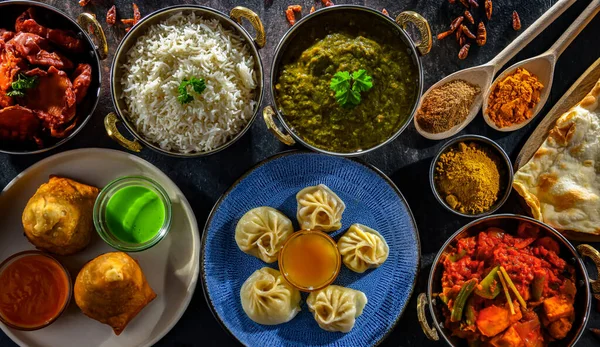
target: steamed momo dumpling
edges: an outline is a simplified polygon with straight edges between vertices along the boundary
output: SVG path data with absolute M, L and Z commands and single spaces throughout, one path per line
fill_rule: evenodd
M 271 268 L 265 267 L 254 272 L 243 284 L 240 291 L 241 303 L 244 310 L 248 317 L 257 323 L 265 325 L 274 325 L 288 322 L 295 317 L 300 310 L 299 304 L 301 299 L 300 292 L 295 288 L 286 282 L 280 272 Z
M 349 229 L 339 240 L 337 244 L 339 250 L 344 264 L 351 270 L 358 273 L 363 273 L 368 269 L 378 267 L 385 262 L 389 254 L 389 248 L 383 236 L 374 230 L 361 224 L 353 224 Z
M 333 191 L 323 184 L 318 185 L 305 188 L 296 195 L 298 205 L 297 208 L 297 218 L 301 229 L 308 230 L 318 230 L 328 232 L 337 230 L 341 228 L 341 222 L 342 214 L 345 209 L 345 204 Z
M 333 332 L 349 332 L 354 326 L 355 322 L 355 318 L 361 315 L 365 306 L 368 301 L 366 295 L 360 291 L 335 285 L 331 285 L 321 290 L 310 293 L 306 301 L 310 311 L 314 313 L 314 317 L 320 327 L 325 330 Z
M 274 262 L 278 259 L 278 254 L 284 242 L 289 235 L 293 233 L 294 229 L 291 220 L 274 208 L 263 206 L 250 210 L 241 218 L 236 227 L 235 235 L 235 239 L 238 246 L 243 252 L 257 257 L 265 262 L 270 263 Z

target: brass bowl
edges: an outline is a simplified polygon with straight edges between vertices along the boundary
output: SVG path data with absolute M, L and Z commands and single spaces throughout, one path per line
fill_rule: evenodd
M 588 245 L 579 245 L 576 249 L 566 238 L 553 228 L 537 220 L 525 216 L 510 214 L 501 214 L 480 218 L 464 226 L 451 236 L 441 248 L 433 262 L 428 281 L 427 292 L 419 295 L 417 301 L 417 313 L 419 322 L 426 336 L 431 340 L 438 341 L 440 333 L 444 341 L 449 345 L 454 347 L 466 345 L 466 341 L 455 336 L 444 327 L 445 319 L 442 310 L 444 303 L 437 299 L 436 294 L 441 292 L 441 281 L 443 270 L 441 259 L 449 246 L 454 244 L 458 239 L 474 235 L 490 227 L 497 227 L 505 230 L 509 233 L 517 229 L 517 225 L 521 222 L 530 223 L 539 227 L 545 235 L 553 238 L 560 246 L 561 258 L 574 267 L 577 291 L 574 304 L 575 310 L 575 320 L 571 329 L 566 337 L 560 341 L 560 346 L 572 346 L 576 344 L 583 332 L 590 315 L 591 305 L 590 282 L 596 293 L 600 293 L 600 288 L 595 281 L 591 281 L 581 258 L 578 254 L 590 257 L 600 270 L 600 253 Z M 431 327 L 426 318 L 426 306 L 429 306 L 429 311 L 435 326 Z M 596 299 L 600 299 L 600 294 L 595 294 Z
M 304 17 L 291 27 L 278 44 L 274 54 L 274 62 L 271 68 L 271 94 L 274 99 L 274 106 L 266 106 L 263 111 L 263 117 L 267 127 L 282 143 L 290 146 L 298 142 L 311 150 L 331 155 L 350 157 L 366 154 L 388 144 L 398 137 L 407 127 L 411 122 L 417 109 L 418 103 L 423 90 L 423 68 L 419 57 L 426 54 L 430 51 L 432 43 L 432 35 L 428 22 L 418 13 L 410 11 L 403 12 L 394 20 L 378 11 L 364 6 L 354 5 L 336 5 L 320 9 L 313 13 Z M 308 143 L 287 124 L 284 115 L 277 104 L 275 87 L 277 83 L 284 59 L 293 50 L 292 55 L 296 54 L 295 50 L 300 46 L 299 40 L 315 31 L 318 37 L 324 37 L 327 33 L 326 23 L 330 22 L 332 18 L 345 18 L 350 15 L 367 18 L 372 22 L 388 28 L 389 32 L 396 33 L 401 41 L 407 46 L 417 71 L 417 91 L 410 115 L 404 121 L 397 131 L 385 141 L 370 148 L 352 152 L 335 152 L 314 146 Z M 416 25 L 422 40 L 415 43 L 406 32 L 408 24 Z M 273 118 L 275 114 L 285 130 L 279 129 Z
M 198 5 L 178 5 L 165 8 L 154 12 L 145 17 L 130 30 L 122 40 L 117 49 L 111 67 L 111 96 L 116 112 L 107 114 L 104 120 L 105 129 L 109 137 L 128 150 L 140 153 L 144 146 L 163 154 L 176 157 L 190 158 L 211 155 L 228 147 L 242 137 L 251 126 L 260 108 L 264 90 L 263 79 L 264 73 L 261 59 L 258 50 L 266 45 L 266 35 L 262 22 L 256 13 L 244 7 L 236 7 L 231 10 L 229 16 L 211 8 Z M 121 68 L 127 59 L 127 54 L 131 47 L 135 45 L 137 38 L 146 33 L 148 28 L 165 20 L 176 12 L 193 13 L 207 19 L 216 19 L 226 28 L 239 35 L 245 42 L 250 49 L 254 59 L 258 85 L 255 97 L 256 105 L 252 116 L 244 128 L 230 140 L 219 147 L 212 150 L 203 152 L 185 153 L 164 150 L 155 144 L 145 139 L 143 135 L 138 132 L 132 122 L 127 117 L 128 112 L 124 101 L 121 97 L 122 89 L 120 82 L 123 72 Z M 247 19 L 252 25 L 256 32 L 256 37 L 252 38 L 248 32 L 241 26 L 242 19 Z M 133 140 L 126 139 L 116 127 L 119 122 L 123 123 L 128 131 L 134 136 Z

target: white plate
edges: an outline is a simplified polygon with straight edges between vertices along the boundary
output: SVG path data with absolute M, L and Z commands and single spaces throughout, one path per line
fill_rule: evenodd
M 173 217 L 172 228 L 166 238 L 151 249 L 130 255 L 138 261 L 157 297 L 134 318 L 120 336 L 116 336 L 109 326 L 86 317 L 72 300 L 66 312 L 51 325 L 38 331 L 24 332 L 12 329 L 0 323 L 0 328 L 16 343 L 22 346 L 150 346 L 167 334 L 178 321 L 188 306 L 196 287 L 199 269 L 199 232 L 194 214 L 186 198 L 176 185 L 155 166 L 133 155 L 119 151 L 103 149 L 81 149 L 61 153 L 40 161 L 23 172 L 7 185 L 0 195 L 0 261 L 19 251 L 34 249 L 24 236 L 21 220 L 21 214 L 28 200 L 42 183 L 47 182 L 50 174 L 68 177 L 101 188 L 117 177 L 129 175 L 142 175 L 156 180 L 167 192 L 173 204 Z M 89 246 L 81 252 L 71 256 L 57 257 L 69 270 L 74 281 L 79 270 L 88 261 L 101 254 L 114 250 L 95 234 Z

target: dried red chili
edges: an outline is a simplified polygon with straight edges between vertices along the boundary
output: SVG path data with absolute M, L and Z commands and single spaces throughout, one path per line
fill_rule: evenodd
M 469 2 L 469 0 L 460 0 L 461 4 L 464 6 L 468 9 L 470 7 Z
M 310 13 L 314 13 L 315 11 L 315 6 L 312 6 L 310 10 Z
M 301 13 L 302 10 L 302 6 L 298 5 L 292 5 L 288 6 L 288 9 L 292 9 L 291 10 L 296 13 Z
M 290 25 L 292 26 L 294 25 L 296 21 L 294 11 L 290 8 L 288 7 L 285 11 L 286 18 Z
M 116 21 L 116 7 L 114 4 L 108 11 L 106 17 L 106 23 L 110 26 L 111 26 L 115 25 Z
M 130 19 L 121 19 L 120 21 L 125 25 L 130 26 L 134 25 L 134 19 L 128 18 Z
M 384 8 L 383 7 L 382 12 L 383 14 L 389 17 L 390 16 L 388 11 Z
M 139 10 L 139 8 L 134 2 L 132 5 L 133 9 L 133 13 L 134 25 L 138 23 L 141 19 L 142 18 L 141 14 Z
M 470 46 L 470 44 L 464 44 L 460 50 L 458 56 L 459 59 L 463 60 L 467 58 L 469 52 Z
M 485 0 L 485 13 L 488 20 L 491 20 L 493 8 L 492 0 Z
M 80 0 L 78 1 L 79 5 L 83 7 L 87 5 L 91 0 Z
M 449 30 L 444 32 L 443 32 L 437 35 L 437 39 L 440 40 L 441 40 L 447 37 L 453 33 L 453 31 Z
M 450 25 L 450 29 L 451 31 L 455 31 L 456 29 L 460 27 L 464 19 L 464 17 L 463 16 L 459 16 L 452 21 Z
M 477 0 L 469 0 L 469 4 L 472 6 L 470 7 L 477 8 L 479 7 L 478 1 L 477 3 Z
M 482 46 L 486 44 L 487 40 L 487 32 L 485 26 L 483 22 L 480 22 L 478 25 L 477 35 L 476 42 L 478 46 Z
M 461 29 L 465 36 L 471 39 L 476 39 L 476 37 L 465 25 L 461 25 Z
M 465 18 L 472 24 L 476 23 L 475 22 L 473 17 L 471 13 L 467 10 L 465 10 L 464 15 Z
M 326 7 L 332 6 L 335 4 L 330 0 L 321 0 L 323 5 Z
M 517 12 L 518 11 L 513 11 L 512 18 L 512 25 L 514 30 L 517 31 L 521 29 L 521 23 L 520 18 Z

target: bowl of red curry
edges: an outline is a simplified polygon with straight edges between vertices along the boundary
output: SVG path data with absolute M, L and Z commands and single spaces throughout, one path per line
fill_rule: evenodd
M 32 250 L 17 253 L 3 261 L 0 265 L 0 322 L 14 329 L 29 331 L 41 329 L 50 325 L 63 313 L 68 306 L 72 296 L 72 282 L 68 271 L 54 258 L 40 251 Z
M 439 340 L 439 334 L 450 346 L 572 346 L 579 340 L 590 314 L 591 299 L 588 276 L 583 263 L 576 250 L 566 238 L 550 227 L 534 219 L 518 215 L 505 214 L 484 217 L 466 225 L 454 234 L 443 246 L 435 259 L 430 273 L 427 292 L 418 296 L 418 317 L 424 332 L 431 340 Z M 425 309 L 428 304 L 433 323 L 433 328 L 426 320 Z M 587 245 L 579 245 L 578 250 L 585 248 L 594 250 Z
M 101 70 L 100 61 L 106 59 L 108 52 L 106 38 L 98 21 L 90 13 L 81 13 L 76 21 L 55 7 L 35 1 L 22 0 L 0 2 L 0 152 L 11 154 L 35 154 L 51 150 L 65 143 L 81 131 L 92 115 L 99 101 L 101 82 Z M 92 39 L 92 35 L 99 43 L 98 47 Z

